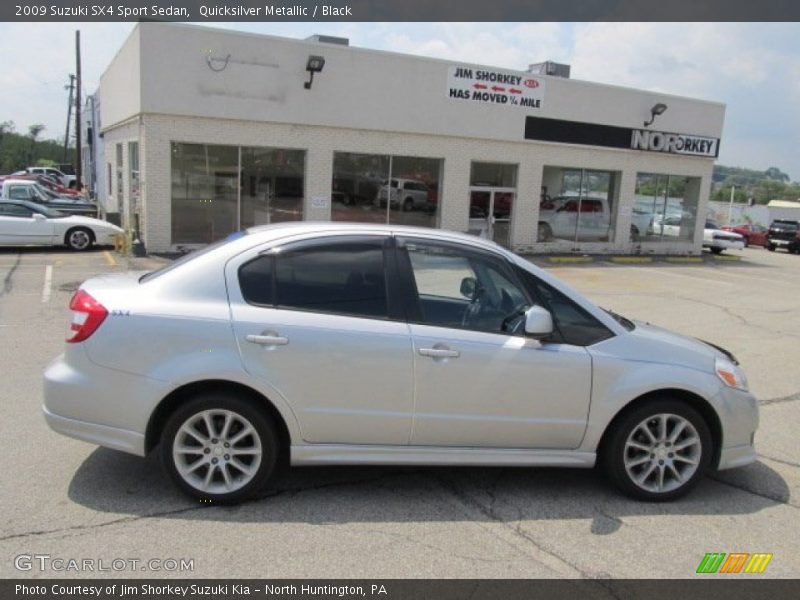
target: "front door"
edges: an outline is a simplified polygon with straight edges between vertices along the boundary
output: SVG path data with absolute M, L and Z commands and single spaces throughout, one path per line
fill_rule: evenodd
M 414 351 L 415 397 L 414 423 L 411 444 L 416 445 L 515 448 L 577 448 L 581 442 L 586 426 L 591 390 L 591 359 L 585 348 L 563 344 L 542 344 L 525 336 L 522 330 L 521 314 L 533 301 L 502 257 L 408 238 L 401 243 L 401 262 L 410 265 L 417 291 L 418 313 L 411 326 Z
M 54 231 L 54 224 L 26 205 L 13 203 L 0 203 L 0 244 L 7 245 L 19 245 L 34 244 L 47 245 L 53 243 Z
M 470 192 L 469 215 L 469 233 L 492 240 L 506 247 L 510 247 L 510 226 L 511 214 L 516 191 L 511 188 L 489 188 L 473 187 Z
M 412 420 L 413 384 L 411 342 L 407 323 L 395 316 L 392 277 L 387 277 L 385 264 L 393 264 L 388 236 L 337 237 L 274 248 L 265 254 L 246 256 L 226 268 L 234 330 L 246 371 L 282 396 L 293 410 L 306 443 L 319 443 L 408 445 Z

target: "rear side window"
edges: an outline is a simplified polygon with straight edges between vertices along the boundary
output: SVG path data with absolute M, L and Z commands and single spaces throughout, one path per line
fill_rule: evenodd
M 539 303 L 549 310 L 553 316 L 555 331 L 548 341 L 556 343 L 562 343 L 579 346 L 589 346 L 614 336 L 613 333 L 600 322 L 566 296 L 523 269 L 517 269 L 518 273 L 531 294 L 538 299 Z
M 262 255 L 242 266 L 239 270 L 239 280 L 242 296 L 248 303 L 269 306 L 274 304 L 274 281 L 273 277 L 274 267 L 274 257 L 270 255 Z
M 384 260 L 383 239 L 374 241 L 341 242 L 315 246 L 277 254 L 274 262 L 275 282 L 273 303 L 280 307 L 369 318 L 388 318 L 388 308 Z

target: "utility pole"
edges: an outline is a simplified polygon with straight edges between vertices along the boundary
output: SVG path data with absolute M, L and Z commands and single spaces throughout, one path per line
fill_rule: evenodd
M 731 191 L 729 207 L 728 222 L 728 226 L 732 226 L 732 217 L 734 198 L 735 187 L 733 184 L 731 187 Z
M 63 151 L 63 162 L 67 163 L 67 157 L 69 141 L 69 136 L 72 106 L 74 101 L 73 96 L 74 85 L 75 79 L 75 75 L 69 74 L 70 84 L 64 88 L 69 90 L 68 109 Z
M 81 122 L 81 68 L 80 45 L 80 31 L 76 29 L 76 35 L 75 39 L 76 45 L 76 110 L 75 121 L 76 143 L 76 188 L 79 192 L 82 188 L 82 145 Z

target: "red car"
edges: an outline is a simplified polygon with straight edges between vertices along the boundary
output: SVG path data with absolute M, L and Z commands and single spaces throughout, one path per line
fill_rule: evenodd
M 745 247 L 750 245 L 766 247 L 767 245 L 767 241 L 768 229 L 763 226 L 749 223 L 732 227 L 721 227 L 722 230 L 735 232 L 743 236 L 745 243 Z
M 63 196 L 78 196 L 80 193 L 77 189 L 67 188 L 49 177 L 43 175 L 33 174 L 24 174 L 20 175 L 0 176 L 0 180 L 3 180 L 7 177 L 12 177 L 16 179 L 24 179 L 36 181 L 36 182 L 57 194 Z

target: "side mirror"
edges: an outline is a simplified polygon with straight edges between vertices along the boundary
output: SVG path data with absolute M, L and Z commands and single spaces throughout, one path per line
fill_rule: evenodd
M 551 335 L 553 331 L 553 321 L 550 312 L 541 306 L 535 305 L 526 310 L 525 315 L 525 333 L 529 336 L 535 339 L 543 339 Z
M 46 220 L 46 217 L 40 213 L 35 212 L 33 213 L 32 214 L 32 218 L 35 220 L 39 221 Z
M 475 299 L 478 287 L 476 278 L 470 277 L 466 277 L 461 280 L 460 291 L 461 295 L 470 300 L 474 300 Z

